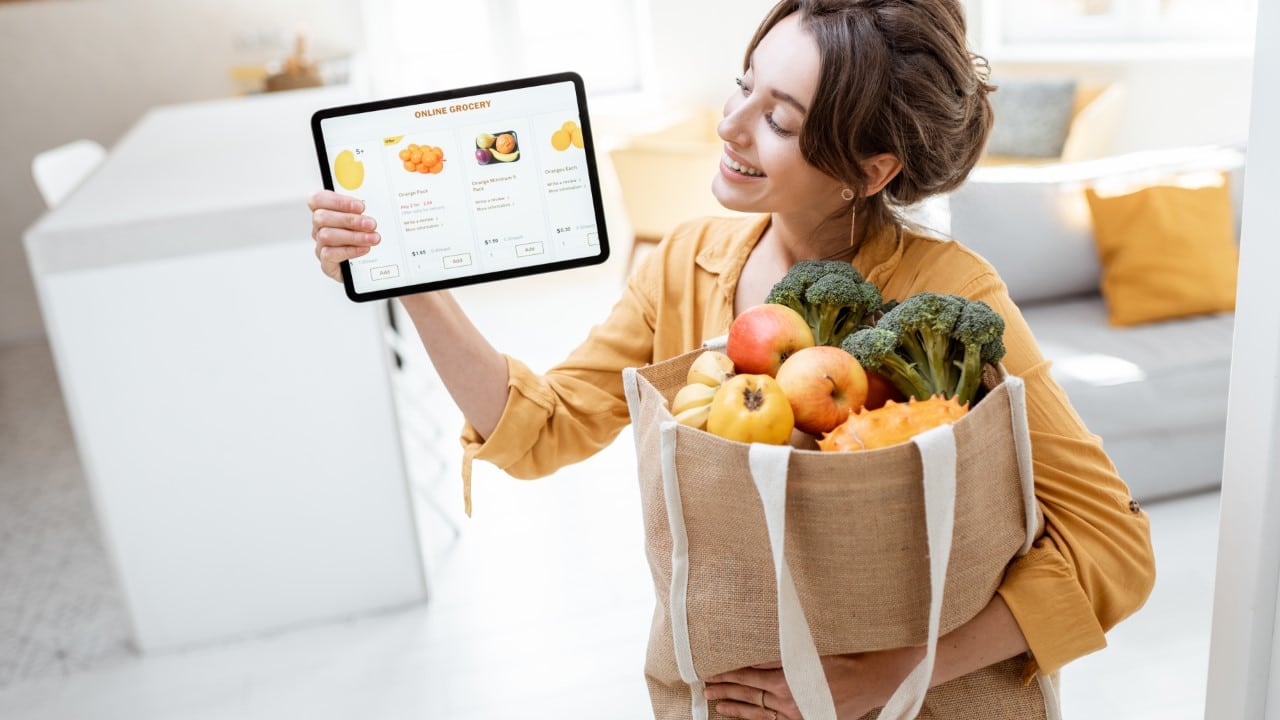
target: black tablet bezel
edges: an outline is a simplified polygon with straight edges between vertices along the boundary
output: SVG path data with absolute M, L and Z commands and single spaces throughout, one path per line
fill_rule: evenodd
M 485 94 L 571 82 L 574 87 L 578 109 L 578 123 L 583 135 L 584 152 L 597 227 L 599 251 L 596 255 L 519 268 L 501 270 L 449 279 L 360 293 L 355 290 L 350 261 L 341 261 L 343 282 L 348 298 L 357 302 L 387 299 L 400 296 L 601 264 L 609 258 L 610 253 L 593 138 L 583 80 L 576 72 L 566 72 L 515 79 L 499 82 L 322 109 L 312 114 L 311 125 L 324 188 L 335 190 L 321 124 L 326 119 Z

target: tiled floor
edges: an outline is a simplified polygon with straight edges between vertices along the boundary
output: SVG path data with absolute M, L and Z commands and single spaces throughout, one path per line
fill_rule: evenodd
M 127 624 L 110 580 L 44 343 L 0 349 L 0 687 L 0 718 L 7 720 L 224 720 L 449 718 L 650 718 L 641 669 L 654 596 L 644 556 L 629 432 L 599 455 L 534 484 L 511 480 L 483 463 L 476 466 L 475 515 L 460 538 L 431 570 L 433 601 L 412 610 L 326 625 L 234 644 L 140 658 L 126 648 Z M 1064 708 L 1069 719 L 1176 720 L 1203 717 L 1218 500 L 1216 493 L 1150 504 L 1159 570 L 1157 588 L 1145 610 L 1110 633 L 1111 648 L 1072 664 L 1064 674 Z M 534 339 L 525 318 L 511 316 L 500 329 L 513 345 Z M 567 349 L 543 343 L 529 360 L 537 369 Z M 480 311 L 476 323 L 488 332 L 502 323 Z
M 0 348 L 0 688 L 31 678 L 63 675 L 129 657 L 126 616 L 106 559 L 80 463 L 74 447 L 47 345 L 42 342 Z

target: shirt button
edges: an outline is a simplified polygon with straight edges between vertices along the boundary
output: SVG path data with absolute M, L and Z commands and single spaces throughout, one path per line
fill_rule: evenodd
M 1129 503 L 1129 512 L 1136 514 L 1140 512 L 1141 508 L 1139 504 L 1136 500 L 1131 499 Z

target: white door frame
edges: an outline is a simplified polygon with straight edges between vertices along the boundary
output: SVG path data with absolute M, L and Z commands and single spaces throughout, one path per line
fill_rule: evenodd
M 1277 598 L 1280 575 L 1280 420 L 1280 280 L 1275 276 L 1280 267 L 1280 130 L 1280 28 L 1280 3 L 1259 2 L 1251 113 L 1244 191 L 1240 267 L 1230 383 L 1213 617 L 1205 719 L 1280 720 L 1280 644 Z

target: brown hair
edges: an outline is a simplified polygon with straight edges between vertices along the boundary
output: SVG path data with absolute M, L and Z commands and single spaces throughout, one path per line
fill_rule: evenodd
M 968 51 L 964 13 L 959 0 L 782 0 L 764 18 L 747 48 L 744 70 L 750 67 L 752 54 L 766 33 L 783 18 L 799 11 L 800 21 L 818 45 L 821 61 L 817 92 L 800 133 L 799 145 L 806 162 L 846 184 L 856 193 L 851 208 L 857 219 L 855 247 L 868 237 L 901 223 L 895 209 L 960 186 L 981 155 L 993 121 L 985 59 Z M 867 179 L 860 162 L 879 153 L 889 153 L 901 160 L 902 170 L 876 195 L 866 197 Z

